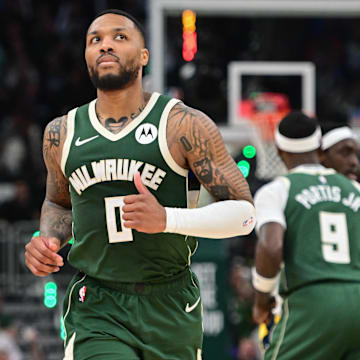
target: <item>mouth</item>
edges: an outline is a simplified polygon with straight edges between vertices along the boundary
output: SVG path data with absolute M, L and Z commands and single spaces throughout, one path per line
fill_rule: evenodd
M 111 65 L 115 64 L 119 62 L 119 60 L 116 56 L 107 54 L 99 57 L 96 62 L 97 64 L 97 66 L 104 66 Z

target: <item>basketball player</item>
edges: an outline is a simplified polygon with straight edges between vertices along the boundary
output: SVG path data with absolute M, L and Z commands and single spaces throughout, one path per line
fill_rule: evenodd
M 201 301 L 198 281 L 190 269 L 190 258 L 198 246 L 195 237 L 224 238 L 249 233 L 254 226 L 255 214 L 249 187 L 235 163 L 225 149 L 220 133 L 212 121 L 202 112 L 188 107 L 179 101 L 156 93 L 145 93 L 142 88 L 141 77 L 143 67 L 148 63 L 149 56 L 142 27 L 130 14 L 117 10 L 107 10 L 96 17 L 87 31 L 85 57 L 91 79 L 97 90 L 97 99 L 50 122 L 45 131 L 43 151 L 48 172 L 46 196 L 42 209 L 40 225 L 40 236 L 33 238 L 26 247 L 26 264 L 35 275 L 42 276 L 58 271 L 64 262 L 57 252 L 74 234 L 74 243 L 69 254 L 69 262 L 80 271 L 70 283 L 64 304 L 64 321 L 66 333 L 65 359 L 86 360 L 190 360 L 201 359 L 202 335 Z M 196 209 L 198 181 L 219 201 L 208 206 Z
M 325 167 L 332 168 L 353 180 L 357 180 L 357 176 L 359 171 L 359 162 L 358 155 L 359 149 L 356 135 L 351 128 L 346 126 L 336 127 L 332 126 L 323 130 L 322 144 L 321 146 L 320 161 Z
M 358 240 L 360 236 L 360 225 L 358 219 L 358 212 L 360 205 L 360 196 L 359 185 L 340 174 L 319 164 L 318 151 L 321 144 L 321 131 L 316 121 L 299 112 L 294 112 L 285 117 L 280 123 L 275 136 L 275 140 L 279 154 L 289 170 L 288 175 L 280 177 L 261 188 L 255 196 L 255 205 L 257 212 L 257 228 L 259 239 L 256 250 L 255 268 L 253 270 L 253 284 L 256 291 L 253 313 L 255 320 L 259 323 L 270 320 L 274 301 L 271 295 L 280 277 L 280 293 L 284 299 L 281 320 L 274 328 L 269 346 L 265 353 L 265 359 L 292 360 L 304 359 L 321 360 L 360 359 L 360 346 L 357 336 L 360 330 L 360 316 L 358 310 L 358 301 L 360 294 L 360 244 Z

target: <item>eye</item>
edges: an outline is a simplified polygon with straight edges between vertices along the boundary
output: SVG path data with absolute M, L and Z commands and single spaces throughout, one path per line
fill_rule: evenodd
M 96 36 L 90 39 L 90 43 L 95 43 L 99 42 L 100 38 L 99 36 Z
M 115 37 L 116 40 L 125 40 L 126 38 L 126 36 L 122 34 L 117 34 Z

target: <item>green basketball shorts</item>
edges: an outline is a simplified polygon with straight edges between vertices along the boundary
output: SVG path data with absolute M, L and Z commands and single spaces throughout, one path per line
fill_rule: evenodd
M 360 283 L 341 282 L 325 282 L 309 285 L 295 291 L 284 300 L 281 319 L 274 329 L 270 341 L 270 346 L 265 353 L 265 360 L 355 360 L 360 359 L 360 343 L 359 339 L 360 329 L 360 313 L 359 309 L 360 293 Z
M 202 308 L 198 281 L 195 275 L 188 269 L 178 276 L 168 280 L 164 283 L 156 284 L 118 284 L 100 282 L 82 273 L 75 275 L 68 287 L 64 302 L 63 316 L 66 335 L 64 360 L 201 360 L 201 353 L 203 332 L 202 327 Z

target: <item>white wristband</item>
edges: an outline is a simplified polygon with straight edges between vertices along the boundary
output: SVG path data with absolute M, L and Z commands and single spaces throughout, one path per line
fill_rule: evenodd
M 279 278 L 279 274 L 272 278 L 268 278 L 264 277 L 257 273 L 256 269 L 254 266 L 252 269 L 252 283 L 254 288 L 259 291 L 265 293 L 271 293 L 276 287 L 278 283 Z
M 164 232 L 175 233 L 186 235 L 217 239 L 249 234 L 253 229 L 255 225 L 255 208 L 250 202 L 243 200 L 224 200 L 199 208 L 192 209 L 182 208 L 165 208 L 166 212 L 166 227 Z

